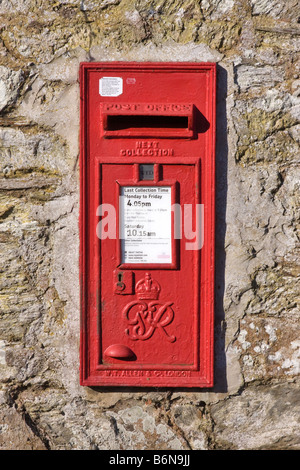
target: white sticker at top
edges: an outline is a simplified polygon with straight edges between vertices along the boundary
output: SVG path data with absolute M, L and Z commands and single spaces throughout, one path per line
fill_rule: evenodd
M 120 77 L 104 77 L 99 80 L 99 92 L 101 96 L 112 97 L 116 97 L 122 94 L 123 92 L 123 79 Z

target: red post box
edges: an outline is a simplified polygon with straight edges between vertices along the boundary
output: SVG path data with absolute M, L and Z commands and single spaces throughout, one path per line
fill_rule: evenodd
M 82 63 L 80 70 L 81 106 L 81 201 L 80 224 L 81 314 L 81 384 L 88 386 L 193 387 L 212 387 L 213 381 L 214 235 L 214 177 L 216 66 L 211 63 L 111 63 Z

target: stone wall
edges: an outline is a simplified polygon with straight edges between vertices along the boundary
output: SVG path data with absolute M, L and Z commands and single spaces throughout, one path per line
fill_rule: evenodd
M 300 9 L 298 0 L 135 0 L 1 0 L 0 5 L 0 295 L 0 449 L 85 449 L 300 449 L 299 370 L 300 366 L 299 299 L 299 90 Z M 218 63 L 216 268 L 215 383 L 213 390 L 105 390 L 79 387 L 79 299 L 78 244 L 79 170 L 78 166 L 79 102 L 78 70 L 80 61 L 100 61 L 104 60 L 165 61 L 213 61 Z

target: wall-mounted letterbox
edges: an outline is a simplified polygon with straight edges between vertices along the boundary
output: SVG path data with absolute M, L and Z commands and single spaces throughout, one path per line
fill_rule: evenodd
M 81 209 L 80 213 L 81 325 L 81 384 L 89 386 L 199 387 L 211 387 L 213 383 L 213 314 L 214 292 L 214 167 L 215 131 L 216 65 L 211 63 L 111 63 L 82 63 L 80 70 L 81 106 Z

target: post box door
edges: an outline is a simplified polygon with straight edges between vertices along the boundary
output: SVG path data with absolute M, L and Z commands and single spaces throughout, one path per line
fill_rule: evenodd
M 101 326 L 99 338 L 99 366 L 130 370 L 148 369 L 152 370 L 190 370 L 196 367 L 198 362 L 198 344 L 197 325 L 199 309 L 197 291 L 197 251 L 185 250 L 186 237 L 175 239 L 174 226 L 174 217 L 182 215 L 171 209 L 174 204 L 180 204 L 181 210 L 187 205 L 195 208 L 196 194 L 196 172 L 195 165 L 158 164 L 156 181 L 136 178 L 136 174 L 144 165 L 102 164 L 102 203 L 109 207 L 115 207 L 119 221 L 121 239 L 106 238 L 101 241 L 101 271 L 103 275 L 101 293 Z

